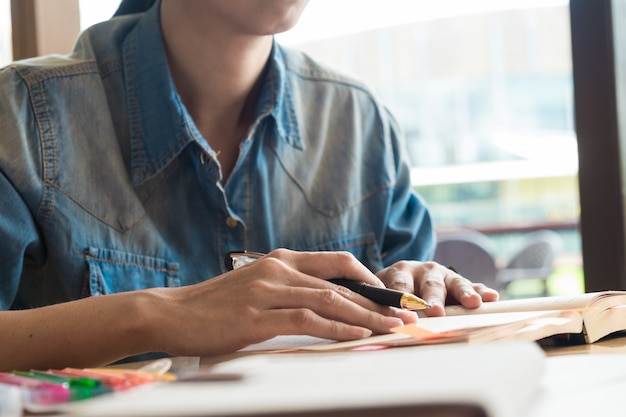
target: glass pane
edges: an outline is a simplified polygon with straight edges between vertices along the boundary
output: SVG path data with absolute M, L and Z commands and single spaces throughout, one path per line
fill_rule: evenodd
M 277 38 L 284 44 L 296 46 L 320 60 L 360 78 L 388 105 L 405 130 L 414 186 L 429 202 L 440 236 L 444 237 L 462 227 L 485 233 L 493 244 L 492 252 L 501 270 L 522 248 L 532 232 L 545 229 L 557 231 L 561 243 L 547 282 L 549 293 L 574 293 L 583 291 L 580 249 L 578 186 L 578 159 L 574 121 L 571 48 L 568 1 L 453 1 L 390 0 L 386 1 L 344 0 L 311 2 L 297 27 Z M 513 297 L 544 294 L 543 279 L 518 280 L 507 287 L 504 295 Z
M 97 1 L 91 0 L 79 0 L 80 18 L 81 31 L 92 25 L 108 19 L 113 15 L 122 0 L 101 0 Z
M 11 15 L 10 0 L 0 0 L 0 67 L 7 65 L 12 61 L 12 32 Z

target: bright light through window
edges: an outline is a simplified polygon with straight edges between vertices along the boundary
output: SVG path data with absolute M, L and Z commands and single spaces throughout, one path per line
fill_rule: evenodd
M 441 18 L 506 10 L 545 7 L 568 4 L 568 0 L 439 0 L 318 0 L 312 0 L 308 5 L 301 19 L 293 29 L 276 37 L 284 44 L 295 44 L 350 34 L 373 29 Z
M 12 48 L 11 23 L 10 0 L 0 0 L 0 67 L 9 64 L 12 60 Z
M 122 0 L 100 0 L 96 1 L 92 0 L 79 0 L 80 14 L 80 21 L 81 31 L 92 25 L 108 19 L 113 15 Z

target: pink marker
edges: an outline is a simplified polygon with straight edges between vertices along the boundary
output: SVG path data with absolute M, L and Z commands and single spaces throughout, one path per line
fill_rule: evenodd
M 71 399 L 70 387 L 66 384 L 56 384 L 35 379 L 6 373 L 0 373 L 0 384 L 5 384 L 19 387 L 23 394 L 24 403 L 28 403 L 42 405 L 49 405 L 67 402 Z

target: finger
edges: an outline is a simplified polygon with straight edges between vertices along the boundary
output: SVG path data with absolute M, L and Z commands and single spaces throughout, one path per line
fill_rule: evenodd
M 336 291 L 343 297 L 370 311 L 373 311 L 379 314 L 390 317 L 397 317 L 405 324 L 413 323 L 417 322 L 417 313 L 413 311 L 400 308 L 387 306 L 379 304 L 343 286 L 329 283 L 332 285 L 332 289 Z
M 401 319 L 404 324 L 413 324 L 417 323 L 419 317 L 416 311 L 407 310 L 405 309 L 395 308 L 396 312 L 395 316 Z
M 372 301 L 349 289 L 338 285 L 332 284 L 334 290 L 338 292 L 342 296 L 368 310 L 373 311 L 386 316 L 399 318 L 405 324 L 417 323 L 418 316 L 416 312 L 409 310 L 395 307 L 385 306 Z
M 445 314 L 444 307 L 446 298 L 448 294 L 445 282 L 445 274 L 453 272 L 444 268 L 443 268 L 437 264 L 425 263 L 424 266 L 424 271 L 421 278 L 418 282 L 417 294 L 432 306 L 424 311 L 427 316 L 441 316 Z
M 458 274 L 448 269 L 447 268 L 448 273 L 445 275 L 444 280 L 448 295 L 452 297 L 456 300 L 463 306 L 467 308 L 478 308 L 482 303 L 482 297 L 475 289 L 475 284 Z
M 390 307 L 378 305 L 343 287 L 328 283 L 333 287 L 319 289 L 299 287 L 285 287 L 281 289 L 280 294 L 269 295 L 274 299 L 273 309 L 308 309 L 325 318 L 345 323 L 368 328 L 376 333 L 388 333 L 391 328 L 405 324 L 401 318 L 396 317 L 398 310 Z M 364 308 L 360 303 L 368 306 Z
M 498 291 L 487 286 L 482 283 L 474 283 L 473 286 L 474 290 L 480 295 L 483 302 L 489 302 L 498 301 L 499 297 Z
M 372 334 L 372 330 L 362 326 L 358 326 L 327 318 L 321 317 L 311 310 L 307 309 L 280 309 L 268 311 L 258 325 L 260 329 L 267 329 L 267 332 L 261 336 L 260 340 L 266 340 L 275 336 L 282 335 L 307 335 L 331 340 L 344 341 L 360 339 L 368 337 Z
M 444 315 L 444 307 L 447 293 L 442 272 L 445 268 L 434 262 L 427 262 L 419 263 L 421 273 L 415 276 L 415 262 L 400 261 L 389 267 L 379 272 L 379 277 L 386 283 L 387 287 L 416 294 L 433 306 L 423 311 L 427 316 L 439 316 Z
M 250 285 L 249 291 L 259 294 L 263 294 L 263 298 L 267 301 L 266 308 L 275 308 L 298 307 L 302 304 L 296 292 L 298 288 L 310 288 L 322 290 L 333 290 L 344 298 L 365 308 L 383 315 L 395 317 L 399 314 L 400 310 L 378 304 L 345 287 L 307 274 L 290 267 L 280 260 L 272 258 L 264 258 L 257 261 L 255 266 L 257 273 L 261 276 L 272 276 L 273 280 L 254 281 Z M 401 312 L 401 316 L 406 318 L 413 323 L 414 317 Z
M 280 260 L 294 269 L 302 272 L 308 275 L 326 279 L 337 278 L 347 278 L 362 281 L 374 286 L 384 286 L 382 282 L 368 269 L 349 252 L 302 252 L 292 251 L 285 249 L 279 249 L 269 253 L 262 259 L 271 258 L 275 258 Z
M 418 318 L 414 313 L 378 304 L 361 296 L 345 287 L 306 274 L 292 268 L 277 258 L 270 257 L 260 259 L 251 264 L 232 273 L 243 273 L 245 268 L 255 268 L 255 277 L 268 277 L 268 279 L 255 279 L 247 281 L 247 291 L 241 296 L 251 300 L 247 302 L 260 311 L 272 309 L 308 307 L 312 308 L 319 313 L 323 311 L 326 316 L 330 317 L 329 308 L 342 312 L 343 316 L 334 319 L 345 321 L 349 314 L 353 314 L 355 304 L 361 307 L 361 314 L 355 323 L 369 328 L 378 333 L 386 333 L 392 327 L 415 322 Z M 316 294 L 312 296 L 302 290 L 307 288 L 334 292 L 352 304 L 350 310 L 341 305 L 328 307 L 328 300 L 332 300 L 333 296 Z M 363 315 L 363 311 L 378 313 L 378 318 L 374 319 Z M 382 323 L 381 316 L 392 317 L 398 319 Z M 314 297 L 326 297 L 326 301 L 320 300 Z M 323 304 L 327 304 L 323 310 L 319 310 Z M 262 293 L 262 297 L 257 296 Z
M 411 293 L 415 293 L 415 287 L 413 274 L 411 269 L 404 266 L 404 262 L 399 262 L 387 268 L 380 273 L 385 275 L 384 277 L 380 277 L 383 281 L 386 287 L 405 292 Z
M 376 312 L 385 316 L 400 318 L 404 324 L 409 324 L 417 322 L 418 316 L 416 312 L 400 308 L 382 305 L 375 302 L 343 286 L 329 283 L 332 285 L 332 289 L 338 292 L 342 296 L 368 310 Z M 323 280 L 317 280 L 324 282 Z

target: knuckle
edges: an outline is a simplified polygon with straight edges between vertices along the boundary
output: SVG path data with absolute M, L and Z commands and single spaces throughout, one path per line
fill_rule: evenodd
M 412 292 L 414 287 L 412 283 L 413 282 L 409 282 L 405 279 L 399 276 L 395 276 L 390 280 L 391 281 L 386 283 L 386 286 L 397 290 L 400 290 L 408 292 Z
M 283 248 L 279 248 L 274 250 L 273 249 L 270 253 L 269 252 L 267 257 L 272 257 L 282 259 L 286 258 L 292 255 L 293 252 L 291 250 Z
M 344 265 L 352 267 L 358 263 L 360 263 L 359 262 L 355 256 L 351 253 L 347 251 L 337 251 L 339 252 L 335 252 L 336 260 L 339 265 Z
M 281 260 L 275 257 L 265 257 L 258 260 L 255 263 L 261 272 L 266 273 L 282 273 L 286 271 L 287 267 Z
M 423 283 L 423 287 L 429 288 L 440 289 L 445 289 L 445 285 L 444 282 L 438 279 L 430 278 L 432 279 L 426 279 Z
M 405 270 L 411 267 L 412 262 L 410 261 L 404 260 L 400 260 L 393 265 L 393 269 L 396 270 Z
M 339 333 L 340 330 L 338 321 L 332 320 L 330 322 L 330 328 L 329 330 L 331 334 L 335 334 Z
M 243 318 L 252 325 L 251 328 L 257 331 L 261 329 L 265 330 L 267 326 L 264 326 L 265 318 L 263 313 L 256 308 L 249 307 L 242 309 L 239 314 L 239 317 Z
M 270 323 L 264 316 L 260 314 L 255 314 L 250 320 L 251 325 L 249 332 L 249 336 L 254 342 L 258 342 L 269 339 L 278 335 L 277 327 L 274 323 Z
M 300 309 L 296 309 L 291 312 L 289 319 L 293 325 L 297 328 L 302 328 L 308 325 L 314 318 L 315 314 L 310 309 L 302 308 Z
M 448 284 L 452 286 L 458 287 L 467 286 L 469 285 L 469 281 L 466 279 L 460 276 L 456 275 L 451 277 L 447 279 Z
M 432 261 L 427 261 L 422 263 L 423 268 L 427 270 L 428 271 L 433 271 L 441 267 L 441 265 L 436 262 Z
M 340 296 L 349 300 L 354 300 L 354 297 L 358 294 L 346 287 L 340 285 L 336 285 L 334 289 L 334 292 Z
M 335 290 L 331 289 L 323 289 L 318 292 L 319 302 L 324 306 L 334 306 L 340 303 L 342 298 Z M 343 291 L 340 288 L 339 291 Z
M 336 254 L 338 258 L 342 261 L 350 262 L 356 259 L 353 254 L 347 251 L 337 251 Z

